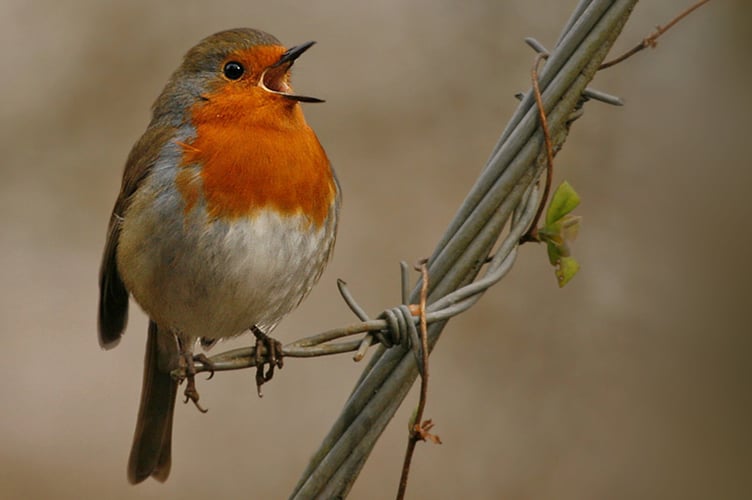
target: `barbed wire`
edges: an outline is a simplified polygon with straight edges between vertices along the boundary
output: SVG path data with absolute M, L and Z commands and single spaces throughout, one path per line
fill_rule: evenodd
M 519 239 L 530 223 L 537 207 L 538 193 L 535 184 L 547 161 L 532 91 L 528 91 L 493 150 L 489 161 L 452 221 L 429 261 L 429 289 L 428 294 L 429 350 L 436 344 L 448 318 L 472 306 L 489 286 L 501 279 L 511 267 L 516 256 Z M 342 498 L 347 495 L 376 441 L 400 405 L 418 374 L 418 363 L 410 351 L 401 345 L 390 349 L 381 346 L 374 352 L 340 414 L 302 475 L 290 498 Z M 584 92 L 630 14 L 636 0 L 583 0 L 578 5 L 539 75 L 543 106 L 548 119 L 554 152 L 558 151 L 565 141 L 571 120 L 580 115 Z M 380 331 L 386 326 L 385 320 L 370 320 L 350 327 L 351 331 L 368 326 Z M 412 291 L 403 305 L 415 302 L 421 282 Z M 507 226 L 506 236 L 497 244 Z M 474 279 L 484 269 L 483 278 Z M 412 315 L 410 323 L 418 320 Z

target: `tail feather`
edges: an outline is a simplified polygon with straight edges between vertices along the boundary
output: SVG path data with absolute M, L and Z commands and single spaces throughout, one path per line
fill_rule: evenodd
M 173 416 L 177 391 L 177 383 L 171 376 L 164 360 L 175 353 L 165 352 L 164 343 L 160 342 L 157 324 L 152 321 L 149 325 L 141 399 L 137 423 L 128 465 L 128 479 L 130 483 L 137 484 L 151 476 L 160 481 L 165 481 L 169 475 L 171 463 L 171 445 Z

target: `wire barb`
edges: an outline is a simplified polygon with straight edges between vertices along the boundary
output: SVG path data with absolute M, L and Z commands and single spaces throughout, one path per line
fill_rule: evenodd
M 609 105 L 620 106 L 624 106 L 624 101 L 619 97 L 588 87 L 581 93 L 584 98 L 599 101 Z M 532 37 L 526 37 L 524 40 L 526 44 L 532 48 L 537 54 L 541 54 L 548 56 L 549 53 L 545 46 L 536 39 Z M 525 94 L 519 93 L 515 95 L 520 101 Z M 604 69 L 602 65 L 600 69 Z

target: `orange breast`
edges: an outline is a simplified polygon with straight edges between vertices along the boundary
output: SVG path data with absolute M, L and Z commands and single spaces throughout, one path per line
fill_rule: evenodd
M 192 210 L 200 196 L 205 200 L 209 217 L 230 219 L 251 216 L 261 209 L 274 209 L 282 215 L 303 214 L 317 227 L 323 224 L 336 194 L 336 187 L 328 158 L 311 128 L 306 124 L 299 105 L 282 97 L 270 94 L 257 87 L 240 89 L 228 86 L 209 96 L 209 101 L 196 104 L 192 111 L 192 122 L 196 131 L 196 138 L 188 144 L 183 144 L 183 160 L 176 182 L 185 202 L 186 213 Z

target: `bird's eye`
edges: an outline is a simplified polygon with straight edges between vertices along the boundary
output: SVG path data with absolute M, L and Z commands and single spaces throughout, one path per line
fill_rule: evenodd
M 244 68 L 242 64 L 238 62 L 232 61 L 226 63 L 223 69 L 223 73 L 225 77 L 231 80 L 237 80 L 243 76 L 244 72 Z

